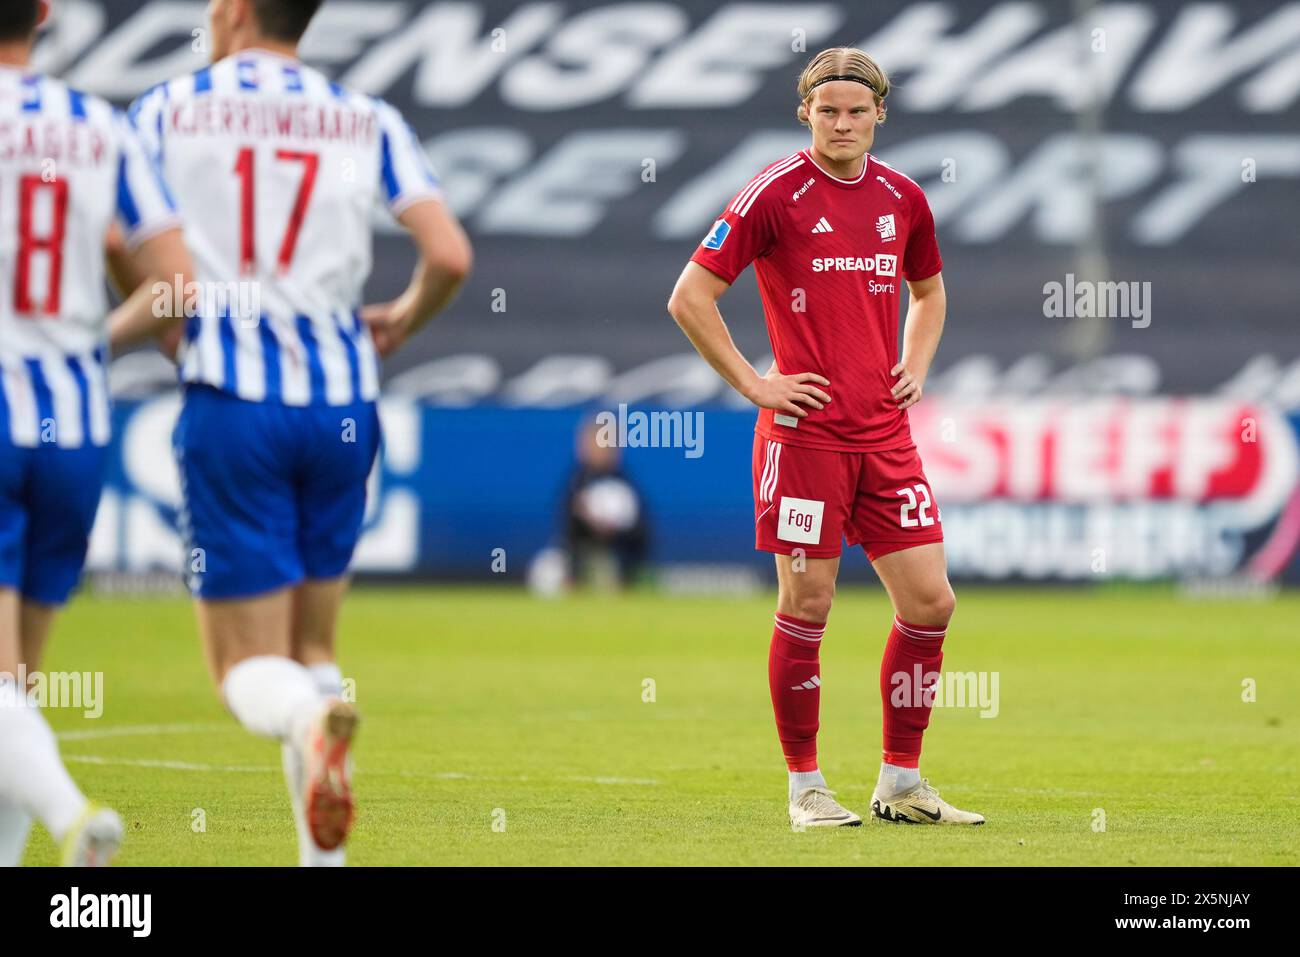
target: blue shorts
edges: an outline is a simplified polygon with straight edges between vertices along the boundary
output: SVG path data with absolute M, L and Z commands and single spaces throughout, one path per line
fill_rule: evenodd
M 344 406 L 292 406 L 271 402 L 249 402 L 208 386 L 188 385 L 173 437 L 184 501 L 179 521 L 186 544 L 186 571 L 192 593 L 204 599 L 237 599 L 293 585 L 307 579 L 334 579 L 346 571 L 361 531 L 366 499 L 366 482 L 380 444 L 380 427 L 375 403 L 360 402 Z
M 51 444 L 28 449 L 11 445 L 7 435 L 0 435 L 0 587 L 17 589 L 25 599 L 48 605 L 63 605 L 78 581 L 85 561 L 89 539 L 101 493 L 108 449 L 88 445 L 77 449 L 59 448 Z

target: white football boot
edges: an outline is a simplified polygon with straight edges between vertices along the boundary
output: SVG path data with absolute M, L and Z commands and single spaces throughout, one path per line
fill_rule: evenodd
M 308 830 L 316 846 L 324 850 L 333 850 L 344 843 L 353 823 L 354 803 L 350 785 L 349 751 L 359 721 L 356 709 L 351 704 L 335 699 L 330 701 L 309 738 L 305 758 L 305 783 L 304 808 Z
M 103 867 L 109 865 L 121 844 L 123 837 L 123 825 L 118 815 L 110 809 L 90 803 L 63 839 L 62 862 L 64 866 L 79 867 Z
M 986 819 L 980 814 L 957 809 L 940 798 L 936 789 L 929 785 L 927 778 L 910 790 L 887 799 L 882 797 L 878 791 L 872 794 L 872 816 L 881 820 L 893 823 L 918 824 L 949 824 L 982 825 Z
M 790 801 L 789 810 L 792 826 L 797 829 L 809 827 L 822 827 L 859 826 L 863 823 L 861 817 L 841 806 L 833 797 L 834 792 L 824 787 L 814 786 L 799 790 Z

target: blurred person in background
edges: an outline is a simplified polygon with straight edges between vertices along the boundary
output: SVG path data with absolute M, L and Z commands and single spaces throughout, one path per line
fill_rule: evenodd
M 585 582 L 599 588 L 625 587 L 639 575 L 648 551 L 648 524 L 643 496 L 622 468 L 620 448 L 601 440 L 601 429 L 589 420 L 580 428 L 577 438 L 577 465 L 570 478 L 564 499 L 563 518 L 570 579 L 573 583 Z

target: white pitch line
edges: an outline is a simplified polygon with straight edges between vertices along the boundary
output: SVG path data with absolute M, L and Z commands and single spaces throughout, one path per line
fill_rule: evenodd
M 171 723 L 167 724 L 123 725 L 84 730 L 66 731 L 56 735 L 62 741 L 80 741 L 135 736 L 166 735 L 239 731 L 234 723 Z M 538 778 L 525 775 L 506 776 L 474 775 L 455 771 L 435 772 L 401 771 L 394 772 L 370 771 L 368 775 L 394 774 L 398 776 L 440 780 L 522 783 L 560 780 L 577 783 L 591 783 L 603 785 L 655 786 L 661 782 L 652 778 L 633 778 L 613 776 L 567 776 Z M 223 772 L 260 773 L 281 770 L 270 766 L 215 765 L 192 762 L 149 759 L 111 758 L 94 755 L 64 755 L 66 761 L 112 766 L 125 766 L 201 772 Z
M 407 770 L 394 772 L 372 771 L 371 774 L 390 774 L 402 777 L 426 779 L 489 782 L 502 783 L 544 783 L 558 780 L 577 783 L 591 783 L 607 785 L 656 786 L 660 783 L 657 779 L 647 778 L 632 778 L 609 776 L 582 776 L 568 775 L 553 777 L 548 776 L 540 777 L 525 775 L 502 776 L 482 775 L 474 775 L 462 772 L 447 771 L 443 772 L 424 772 Z
M 64 755 L 63 759 L 68 762 L 84 763 L 105 766 L 124 766 L 202 772 L 270 773 L 282 771 L 279 767 L 267 766 L 215 765 L 192 762 L 151 759 L 110 758 L 96 755 Z M 486 782 L 541 783 L 555 779 L 531 777 L 527 775 L 506 776 L 473 775 L 460 772 L 434 772 L 430 773 L 409 771 L 392 772 L 376 771 L 357 771 L 365 777 L 393 774 L 398 776 L 430 779 Z M 564 776 L 557 780 L 584 783 L 594 783 L 608 785 L 656 786 L 659 782 L 655 779 L 610 777 Z
M 230 723 L 215 724 L 174 723 L 168 724 L 130 725 L 108 726 L 94 729 L 66 731 L 57 733 L 56 737 L 63 741 L 93 740 L 119 737 L 175 734 L 204 733 L 239 730 L 237 725 Z
M 265 766 L 215 765 L 191 762 L 164 760 L 109 758 L 92 755 L 63 755 L 64 762 L 83 763 L 110 766 L 123 766 L 187 771 L 212 772 L 263 773 L 281 771 L 281 767 Z

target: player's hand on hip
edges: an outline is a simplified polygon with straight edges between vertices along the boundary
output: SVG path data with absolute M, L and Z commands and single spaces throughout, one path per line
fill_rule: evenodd
M 898 380 L 891 390 L 891 394 L 900 410 L 905 409 L 917 403 L 922 398 L 924 377 L 915 375 L 906 368 L 903 363 L 899 363 L 892 369 L 890 374 L 898 376 Z
M 361 320 L 369 327 L 377 351 L 382 358 L 391 354 L 404 343 L 409 327 L 407 315 L 400 299 L 387 303 L 364 306 L 361 311 Z
M 822 410 L 832 397 L 817 386 L 830 386 L 829 380 L 816 373 L 806 372 L 789 375 L 781 374 L 774 363 L 766 375 L 759 379 L 750 399 L 759 407 L 794 415 L 802 419 L 808 415 L 807 408 Z

